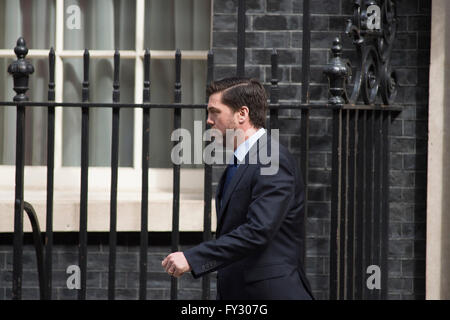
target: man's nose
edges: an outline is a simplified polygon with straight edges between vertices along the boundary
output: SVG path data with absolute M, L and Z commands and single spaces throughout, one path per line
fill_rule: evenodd
M 210 118 L 208 115 L 207 124 L 208 124 L 212 126 L 214 123 Z

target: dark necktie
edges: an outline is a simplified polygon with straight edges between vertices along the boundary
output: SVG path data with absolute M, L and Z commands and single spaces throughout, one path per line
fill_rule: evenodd
M 229 164 L 226 169 L 226 175 L 224 183 L 222 190 L 221 197 L 221 207 L 222 205 L 222 200 L 225 194 L 226 190 L 234 175 L 238 168 L 237 159 L 235 155 L 234 157 L 234 162 L 233 164 Z

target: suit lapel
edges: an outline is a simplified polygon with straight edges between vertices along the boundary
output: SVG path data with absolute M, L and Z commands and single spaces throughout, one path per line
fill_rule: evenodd
M 222 193 L 222 206 L 219 207 L 217 218 L 217 233 L 222 225 L 223 218 L 226 212 L 225 210 L 233 192 L 239 181 L 240 181 L 249 165 L 249 159 L 256 159 L 255 156 L 260 147 L 264 147 L 267 142 L 267 132 L 258 139 L 258 140 L 250 149 L 248 153 L 246 154 L 244 162 L 239 165 L 238 169 L 231 180 L 224 195 Z M 219 186 L 216 193 L 216 211 L 217 209 L 217 201 L 221 201 L 218 196 L 224 182 L 225 170 L 221 178 Z
M 224 170 L 221 177 L 219 181 L 219 183 L 216 189 L 215 199 L 215 203 L 216 211 L 217 221 L 219 221 L 220 213 L 220 196 L 223 186 L 225 179 L 225 174 L 226 170 Z
M 215 232 L 219 233 L 222 226 L 223 218 L 226 212 L 225 209 L 226 208 L 229 201 L 232 193 L 235 187 L 242 177 L 244 173 L 248 166 L 248 163 L 244 163 L 239 165 L 239 167 L 230 182 L 225 193 L 225 194 L 222 195 L 222 204 L 219 208 L 219 213 L 217 219 L 217 231 Z M 220 197 L 219 200 L 220 202 Z

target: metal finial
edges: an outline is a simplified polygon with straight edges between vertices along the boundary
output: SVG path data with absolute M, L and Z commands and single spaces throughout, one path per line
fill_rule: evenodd
M 29 75 L 34 72 L 34 67 L 29 61 L 25 60 L 26 55 L 28 52 L 25 41 L 22 36 L 17 40 L 17 44 L 14 50 L 17 57 L 17 60 L 11 63 L 8 68 L 8 72 L 13 76 L 14 86 L 14 91 L 18 94 L 14 97 L 14 101 L 27 101 L 28 99 L 25 94 L 28 89 L 28 83 Z
M 23 37 L 19 37 L 16 43 L 16 48 L 15 46 L 14 51 L 16 55 L 19 59 L 23 59 L 26 56 L 28 52 L 28 48 L 26 47 L 26 43 Z
M 333 46 L 332 46 L 331 50 L 333 54 L 333 57 L 340 57 L 342 54 L 342 46 L 341 41 L 339 37 L 336 37 L 333 42 Z
M 330 97 L 328 103 L 334 105 L 342 105 L 348 102 L 345 85 L 346 85 L 346 81 L 350 73 L 349 64 L 348 66 L 347 60 L 341 59 L 342 51 L 342 46 L 339 37 L 334 39 L 332 48 L 331 49 L 333 56 L 330 60 L 329 64 L 325 67 L 324 73 L 328 76 L 329 82 L 329 87 Z

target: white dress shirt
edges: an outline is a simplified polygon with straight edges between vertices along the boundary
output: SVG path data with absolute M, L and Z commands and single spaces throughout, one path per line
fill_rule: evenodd
M 246 140 L 237 147 L 234 153 L 238 161 L 238 164 L 244 160 L 246 155 L 249 151 L 251 148 L 257 141 L 266 131 L 264 128 L 260 128 L 259 130 L 252 135 Z M 231 159 L 230 164 L 233 164 L 233 159 Z

